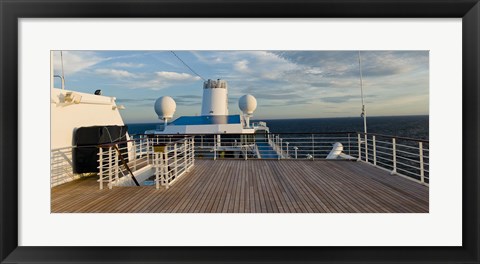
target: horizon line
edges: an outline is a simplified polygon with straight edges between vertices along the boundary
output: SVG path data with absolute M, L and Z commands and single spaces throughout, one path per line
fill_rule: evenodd
M 267 118 L 255 119 L 251 119 L 251 121 L 275 120 L 295 120 L 316 119 L 326 119 L 355 118 L 363 118 L 360 116 L 345 116 L 341 117 L 310 117 L 290 118 Z M 395 115 L 375 116 L 367 116 L 367 120 L 369 119 L 368 118 L 389 117 L 403 117 L 424 116 L 429 116 L 429 114 L 417 114 L 413 115 Z M 153 121 L 150 122 L 147 121 L 143 122 L 123 122 L 126 124 L 142 124 L 157 123 Z

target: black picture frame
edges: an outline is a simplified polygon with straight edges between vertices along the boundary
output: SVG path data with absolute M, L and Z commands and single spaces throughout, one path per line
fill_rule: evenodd
M 1 263 L 74 263 L 156 263 L 217 262 L 221 263 L 238 262 L 270 262 L 367 263 L 480 263 L 479 202 L 479 123 L 480 27 L 480 5 L 477 0 L 412 0 L 408 1 L 394 0 L 359 0 L 266 0 L 250 1 L 228 0 L 144 0 L 102 1 L 80 0 L 69 1 L 43 0 L 0 0 L 1 64 L 0 78 L 1 82 L 0 97 L 1 114 L 0 125 L 0 165 L 1 173 L 0 192 L 1 196 L 0 257 Z M 417 18 L 462 18 L 463 50 L 463 103 L 462 107 L 463 115 L 463 176 L 462 180 L 463 194 L 463 246 L 457 247 L 120 247 L 18 247 L 18 188 L 17 184 L 18 168 L 18 25 L 18 18 L 51 18 L 55 17 L 93 18 L 172 17 L 184 18 L 193 17 L 261 17 L 268 18 L 319 17 L 356 18 L 360 17 Z

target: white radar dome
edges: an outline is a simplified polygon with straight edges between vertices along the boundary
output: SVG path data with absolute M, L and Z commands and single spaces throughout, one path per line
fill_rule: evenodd
M 257 102 L 254 96 L 253 96 L 249 94 L 242 96 L 239 100 L 239 107 L 241 111 L 245 114 L 247 114 L 252 115 L 255 110 L 257 106 Z
M 169 119 L 173 118 L 174 113 L 176 109 L 176 104 L 173 98 L 169 96 L 162 96 L 157 99 L 154 105 L 154 107 L 155 111 L 159 118 L 160 119 Z

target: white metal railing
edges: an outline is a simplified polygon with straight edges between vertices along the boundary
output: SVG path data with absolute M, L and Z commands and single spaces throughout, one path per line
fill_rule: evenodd
M 227 158 L 250 159 L 325 159 L 332 149 L 333 145 L 338 142 L 342 143 L 345 154 L 354 155 L 358 152 L 356 132 L 339 132 L 335 133 L 303 134 L 299 133 L 272 134 L 268 133 L 254 134 L 222 134 L 200 135 L 190 135 L 195 137 L 195 154 L 197 158 L 205 158 L 218 159 Z M 163 139 L 170 137 L 174 139 L 179 135 L 149 135 L 154 138 L 157 136 Z
M 429 185 L 429 142 L 426 140 L 421 140 L 402 137 L 395 137 L 383 135 L 358 133 L 358 154 L 357 156 L 359 160 L 387 170 L 394 174 L 408 177 L 416 180 L 425 185 Z
M 175 176 L 179 176 L 178 171 L 183 172 L 188 170 L 193 164 L 194 156 L 193 147 L 188 147 L 194 144 L 193 137 L 180 139 L 176 141 L 172 142 L 171 138 L 161 138 L 159 137 L 151 138 L 143 136 L 141 137 L 133 137 L 128 141 L 105 144 L 98 146 L 98 162 L 99 188 L 103 189 L 106 184 L 110 189 L 117 183 L 126 177 L 139 185 L 135 176 L 135 172 L 144 169 L 154 168 L 157 171 L 158 167 L 167 164 L 167 168 L 168 174 L 174 169 Z M 166 183 L 172 183 L 171 176 L 165 175 Z M 161 155 L 162 149 L 166 152 L 165 156 Z M 187 163 L 179 162 L 179 157 Z M 184 148 L 184 151 L 179 151 L 180 146 Z M 157 172 L 155 176 L 158 177 Z
M 125 177 L 131 177 L 130 171 L 134 172 L 141 168 L 148 166 L 150 163 L 151 144 L 147 138 L 143 139 L 139 138 L 123 142 L 99 145 L 98 150 L 99 188 L 103 189 L 105 184 L 111 189 L 114 183 Z
M 63 183 L 71 181 L 80 177 L 80 175 L 73 172 L 73 167 L 72 154 L 73 146 L 65 147 L 61 148 L 51 149 L 50 159 L 51 165 L 51 187 L 53 187 Z
M 409 177 L 427 185 L 429 181 L 429 146 L 428 141 L 399 137 L 395 137 L 376 134 L 353 132 L 333 132 L 329 133 L 290 133 L 274 134 L 270 133 L 252 134 L 226 134 L 204 135 L 190 135 L 195 138 L 194 145 L 195 156 L 199 158 L 222 159 L 226 158 L 249 159 L 307 159 L 312 160 L 325 159 L 331 151 L 334 143 L 341 143 L 343 157 L 361 161 L 389 171 L 393 174 Z M 173 140 L 180 135 L 156 135 L 163 140 Z
M 183 175 L 188 172 L 194 165 L 195 158 L 194 157 L 195 152 L 194 149 L 195 142 L 193 136 L 184 140 L 159 146 L 154 151 L 154 161 L 153 165 L 155 169 L 155 183 L 157 190 L 162 186 L 168 189 L 171 184 L 172 184 Z

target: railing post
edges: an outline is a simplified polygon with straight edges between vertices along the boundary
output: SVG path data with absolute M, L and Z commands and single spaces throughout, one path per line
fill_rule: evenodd
M 168 190 L 168 179 L 170 171 L 169 170 L 169 164 L 168 151 L 169 145 L 167 145 L 165 146 L 165 150 L 164 159 L 165 157 L 164 166 L 164 171 L 163 175 L 162 184 L 163 182 Z
M 174 146 L 174 167 L 175 179 L 179 178 L 178 177 L 177 159 L 177 143 L 175 143 Z
M 396 155 L 396 139 L 394 138 L 392 138 L 392 151 L 393 165 L 393 169 L 391 173 L 392 175 L 397 173 Z
M 423 152 L 423 143 L 421 142 L 419 142 L 419 151 L 420 167 L 420 174 L 421 182 L 423 183 L 425 182 L 424 175 L 424 169 Z
M 284 139 L 280 138 L 280 152 L 282 159 L 283 157 L 283 140 Z
M 368 164 L 369 157 L 368 156 L 368 137 L 366 133 L 364 134 L 365 136 L 365 159 Z
M 351 155 L 351 146 L 350 137 L 350 133 L 348 133 L 348 155 Z
M 185 141 L 186 147 L 186 151 L 185 155 L 186 159 L 186 171 L 189 172 L 189 170 L 191 162 L 191 150 L 190 139 L 187 139 L 186 137 Z
M 214 135 L 214 160 L 216 160 L 217 156 L 217 135 Z
M 133 146 L 133 167 L 134 171 L 136 171 L 137 159 L 136 141 L 134 141 L 132 142 Z
M 189 157 L 193 160 L 191 160 L 192 164 L 193 167 L 195 164 L 195 147 L 194 149 L 195 144 L 195 140 L 192 136 L 192 149 L 190 154 L 191 156 Z
M 294 147 L 295 153 L 295 159 L 297 159 L 297 153 L 298 147 Z
M 315 151 L 314 138 L 314 134 L 312 134 L 312 160 L 316 159 L 315 158 Z
M 277 155 L 277 160 L 280 160 L 281 158 L 281 153 L 280 153 L 278 148 L 279 136 L 277 136 L 275 147 L 274 149 Z
M 115 152 L 114 157 L 115 179 L 116 180 L 118 181 L 119 177 L 119 168 L 118 163 L 119 157 L 117 152 Z
M 147 164 L 149 164 L 149 140 L 147 136 L 146 143 L 146 150 Z
M 112 189 L 112 183 L 111 185 L 112 181 L 112 147 L 109 147 L 108 160 L 109 158 L 108 174 L 109 172 L 109 179 L 108 183 L 109 189 Z
M 358 157 L 357 161 L 361 161 L 361 137 L 359 133 L 357 133 L 358 149 Z
M 98 154 L 99 156 L 99 171 L 100 185 L 100 189 L 103 189 L 103 148 L 101 147 L 100 146 Z
M 159 189 L 160 185 L 160 172 L 159 174 L 160 166 L 160 158 L 161 153 L 154 153 L 155 157 L 155 161 L 154 164 L 155 168 L 156 184 L 156 189 Z
M 183 146 L 184 144 L 184 154 L 183 152 L 184 162 L 185 170 L 187 169 L 188 165 L 188 161 L 187 148 L 187 144 L 188 142 L 186 137 L 184 137 Z
M 287 148 L 287 150 L 286 155 L 288 159 L 289 156 L 289 142 L 286 142 Z
M 374 164 L 376 167 L 376 139 L 375 135 L 372 136 L 373 146 L 373 154 Z

